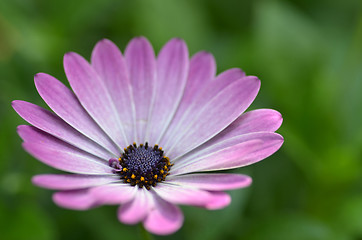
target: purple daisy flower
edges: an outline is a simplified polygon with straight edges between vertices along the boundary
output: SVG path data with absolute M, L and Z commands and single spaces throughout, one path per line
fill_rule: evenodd
M 172 39 L 162 49 L 157 57 L 147 39 L 140 37 L 132 40 L 128 45 L 123 56 L 119 49 L 110 40 L 102 40 L 94 48 L 90 64 L 76 53 L 67 53 L 64 58 L 65 72 L 73 92 L 52 76 L 42 73 L 35 75 L 35 85 L 40 95 L 53 112 L 24 101 L 13 101 L 13 109 L 32 126 L 20 125 L 17 130 L 23 141 L 24 149 L 45 164 L 73 174 L 47 174 L 34 176 L 32 180 L 35 185 L 57 191 L 52 198 L 58 206 L 79 210 L 83 210 L 102 205 L 119 204 L 118 218 L 122 223 L 133 224 L 141 222 L 149 232 L 161 235 L 175 233 L 182 225 L 184 216 L 177 205 L 181 204 L 213 209 L 225 208 L 231 200 L 225 190 L 243 188 L 251 185 L 251 178 L 240 174 L 212 173 L 211 171 L 230 169 L 246 166 L 266 158 L 279 149 L 283 142 L 283 137 L 275 132 L 283 121 L 279 112 L 269 109 L 260 109 L 244 113 L 256 96 L 260 87 L 260 80 L 254 76 L 247 76 L 239 69 L 230 69 L 216 76 L 216 62 L 210 53 L 198 52 L 190 60 L 186 44 L 181 39 Z

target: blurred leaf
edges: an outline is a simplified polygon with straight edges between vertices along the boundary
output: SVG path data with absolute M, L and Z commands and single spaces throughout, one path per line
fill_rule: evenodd
M 206 40 L 209 33 L 209 27 L 205 21 L 204 9 L 196 4 L 196 1 L 184 1 L 170 0 L 166 1 L 160 0 L 149 1 L 145 0 L 139 0 L 135 1 L 136 5 L 134 6 L 137 12 L 134 16 L 135 27 L 133 30 L 135 35 L 144 35 L 150 38 L 157 51 L 165 42 L 174 37 L 179 37 L 185 39 L 188 44 L 191 53 L 195 51 L 193 48 L 194 45 L 202 46 Z
M 345 240 L 350 239 L 342 234 L 336 233 L 322 222 L 301 214 L 278 214 L 280 215 L 265 220 L 259 221 L 257 225 L 255 225 L 251 232 L 245 239 L 252 240 L 319 240 Z
M 47 215 L 43 213 L 41 209 L 37 208 L 35 204 L 27 203 L 24 201 L 16 207 L 5 208 L 5 206 L 0 204 L 0 211 L 1 219 L 0 217 L 1 233 L 1 239 L 8 239 L 19 240 L 23 239 L 36 240 L 51 240 L 56 239 L 55 235 L 56 236 L 54 227 L 53 222 L 49 219 Z
M 347 197 L 343 204 L 338 208 L 338 215 L 335 220 L 334 222 L 337 227 L 342 229 L 347 232 L 351 234 L 349 235 L 355 239 L 360 239 L 362 236 L 362 198 L 361 194 L 356 196 L 351 196 Z

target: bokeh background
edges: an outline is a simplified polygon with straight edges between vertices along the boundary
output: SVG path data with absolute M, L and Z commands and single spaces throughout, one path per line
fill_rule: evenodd
M 254 180 L 252 187 L 231 192 L 233 200 L 230 206 L 222 210 L 212 211 L 191 207 L 183 207 L 185 222 L 181 230 L 172 236 L 162 237 L 154 236 L 154 239 L 185 239 L 194 240 L 211 239 L 284 240 L 362 240 L 362 5 L 360 0 L 269 0 L 242 1 L 238 0 L 91 0 L 63 1 L 35 0 L 0 0 L 0 238 L 6 240 L 111 239 L 141 239 L 140 227 L 120 224 L 116 217 L 116 206 L 106 206 L 87 211 L 73 211 L 59 208 L 51 200 L 51 191 L 38 188 L 30 183 L 31 175 L 56 171 L 34 159 L 21 148 L 21 141 L 16 132 L 16 126 L 25 123 L 12 109 L 10 104 L 13 99 L 22 99 L 46 107 L 36 92 L 32 76 L 38 72 L 46 72 L 66 82 L 62 66 L 63 53 L 74 50 L 89 59 L 92 48 L 99 39 L 108 38 L 115 42 L 123 51 L 127 43 L 132 37 L 142 35 L 149 39 L 157 52 L 166 41 L 173 37 L 181 37 L 187 42 L 191 55 L 200 50 L 206 50 L 214 54 L 220 72 L 232 67 L 241 67 L 247 74 L 259 76 L 262 82 L 261 90 L 251 108 L 275 108 L 283 114 L 284 122 L 279 132 L 285 137 L 285 143 L 279 152 L 260 163 L 234 171 L 251 175 Z

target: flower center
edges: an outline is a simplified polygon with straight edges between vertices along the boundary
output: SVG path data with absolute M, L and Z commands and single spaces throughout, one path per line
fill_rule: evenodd
M 109 161 L 110 166 L 116 169 L 114 172 L 118 174 L 123 179 L 125 183 L 129 183 L 133 186 L 138 185 L 140 188 L 145 187 L 149 190 L 151 186 L 155 187 L 158 182 L 164 181 L 172 165 L 169 160 L 169 158 L 164 156 L 164 151 L 157 144 L 153 147 L 149 147 L 147 141 L 144 146 L 142 143 L 138 147 L 136 143 L 125 148 L 121 156 L 118 160 L 114 159 Z

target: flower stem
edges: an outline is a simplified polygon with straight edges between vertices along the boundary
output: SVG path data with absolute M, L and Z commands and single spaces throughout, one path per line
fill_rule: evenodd
M 148 240 L 153 240 L 153 238 L 152 234 L 147 231 L 143 226 L 142 224 L 139 224 L 141 234 L 143 239 Z

